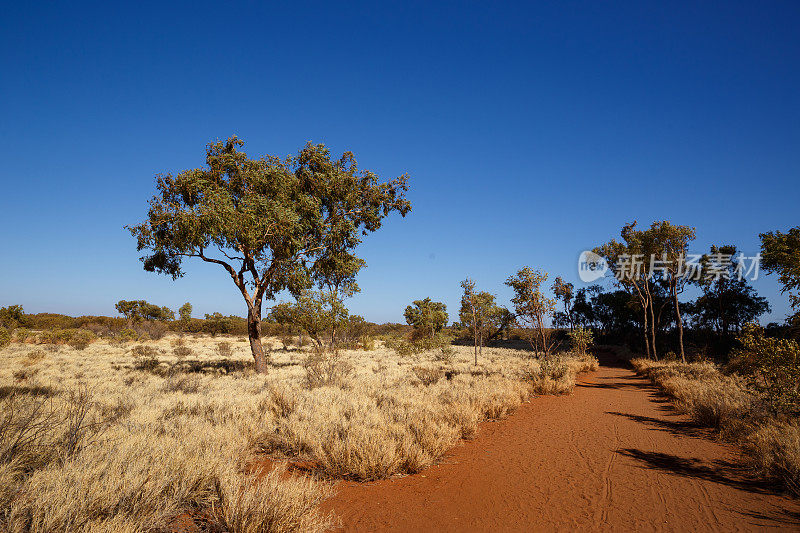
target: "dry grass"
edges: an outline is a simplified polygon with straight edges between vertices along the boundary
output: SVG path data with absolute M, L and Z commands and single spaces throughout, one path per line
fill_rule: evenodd
M 713 363 L 698 363 L 656 362 L 645 359 L 632 359 L 632 363 L 637 372 L 648 377 L 666 393 L 674 399 L 676 407 L 702 425 L 715 428 L 723 439 L 740 444 L 746 452 L 747 459 L 754 470 L 764 477 L 778 481 L 795 494 L 800 494 L 800 427 L 796 421 L 782 421 L 771 415 L 764 407 L 763 399 L 746 387 L 744 380 L 737 376 L 722 374 Z
M 576 372 L 592 368 L 596 361 L 567 357 L 543 364 L 521 351 L 495 348 L 485 349 L 482 364 L 474 367 L 470 347 L 458 347 L 444 359 L 437 351 L 402 357 L 387 349 L 344 351 L 332 360 L 297 349 L 280 349 L 278 340 L 272 342 L 272 370 L 266 377 L 252 373 L 247 339 L 166 338 L 143 345 L 95 342 L 81 350 L 65 346 L 51 350 L 27 344 L 12 344 L 0 351 L 0 399 L 6 403 L 0 413 L 0 531 L 160 531 L 185 514 L 201 517 L 217 529 L 234 532 L 267 531 L 322 531 L 334 525 L 334 518 L 320 513 L 317 504 L 331 493 L 330 478 L 373 479 L 417 471 L 437 461 L 460 438 L 473 438 L 482 419 L 504 417 L 534 392 L 563 392 L 571 390 Z M 280 468 L 263 476 L 252 475 L 255 456 L 268 451 L 273 458 L 304 459 L 317 466 L 319 477 L 288 476 Z

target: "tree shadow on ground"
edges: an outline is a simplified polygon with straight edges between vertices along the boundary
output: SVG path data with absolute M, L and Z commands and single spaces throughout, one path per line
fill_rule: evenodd
M 699 438 L 705 438 L 711 435 L 711 430 L 698 425 L 690 421 L 678 420 L 671 420 L 619 412 L 608 411 L 607 414 L 628 418 L 630 420 L 638 422 L 650 426 L 652 430 L 658 430 L 667 432 L 673 435 L 694 437 Z
M 629 448 L 618 450 L 619 454 L 633 459 L 642 464 L 642 468 L 649 468 L 672 474 L 709 481 L 749 492 L 761 494 L 779 494 L 775 487 L 768 482 L 751 478 L 742 466 L 726 461 L 719 460 L 709 463 L 696 458 L 688 458 L 660 452 L 650 452 L 637 449 Z

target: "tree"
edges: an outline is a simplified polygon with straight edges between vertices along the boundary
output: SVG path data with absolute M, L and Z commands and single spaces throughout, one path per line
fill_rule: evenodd
M 411 305 L 407 306 L 404 312 L 404 316 L 408 324 L 421 334 L 432 338 L 443 329 L 449 318 L 444 303 L 432 301 L 429 297 L 422 300 L 413 301 Z
M 560 276 L 555 278 L 552 289 L 556 299 L 563 302 L 564 310 L 564 317 L 571 331 L 574 326 L 572 314 L 572 302 L 574 295 L 574 285 L 571 283 L 565 282 Z
M 784 233 L 777 231 L 760 234 L 761 244 L 762 266 L 767 273 L 775 273 L 779 275 L 779 280 L 782 286 L 781 293 L 788 293 L 793 308 L 796 312 L 792 319 L 796 326 L 800 326 L 800 293 L 792 292 L 800 290 L 800 225 Z
M 770 306 L 765 298 L 758 296 L 754 288 L 748 283 L 746 278 L 738 274 L 742 266 L 737 256 L 737 248 L 731 244 L 723 246 L 711 246 L 709 254 L 704 255 L 701 261 L 703 270 L 714 275 L 701 277 L 700 284 L 703 294 L 688 306 L 688 310 L 695 318 L 696 322 L 714 330 L 721 339 L 727 337 L 732 331 L 739 332 L 747 324 L 755 321 L 763 314 L 770 311 Z
M 6 328 L 10 330 L 13 330 L 21 324 L 23 324 L 25 319 L 25 314 L 22 305 L 11 305 L 6 307 L 0 308 L 0 327 Z
M 178 311 L 181 322 L 188 323 L 191 321 L 193 308 L 190 302 L 187 302 L 181 306 Z
M 129 322 L 134 323 L 144 320 L 152 320 L 163 321 L 174 320 L 175 315 L 173 311 L 167 307 L 161 307 L 147 302 L 143 300 L 131 301 L 120 300 L 115 306 L 116 310 L 126 318 Z
M 514 325 L 516 317 L 510 310 L 503 306 L 494 305 L 488 315 L 489 326 L 493 329 L 486 337 L 486 341 L 490 341 L 508 332 L 510 328 Z
M 502 311 L 495 305 L 495 297 L 486 291 L 475 292 L 475 282 L 469 278 L 460 283 L 465 292 L 462 297 L 459 318 L 462 324 L 473 332 L 475 351 L 475 365 L 478 365 L 478 357 L 482 355 L 482 348 L 486 330 L 501 321 L 510 318 L 502 315 Z
M 613 239 L 609 242 L 592 250 L 598 255 L 604 258 L 609 267 L 615 275 L 616 283 L 622 288 L 631 294 L 637 297 L 641 308 L 643 320 L 642 330 L 647 356 L 657 359 L 656 341 L 656 322 L 653 307 L 652 263 L 649 259 L 653 256 L 655 251 L 651 232 L 636 229 L 636 220 L 622 227 L 620 234 L 622 243 Z
M 349 316 L 349 310 L 344 306 L 343 297 L 350 297 L 358 288 L 350 286 L 344 294 L 331 290 L 306 290 L 297 295 L 295 304 L 283 303 L 274 306 L 269 315 L 271 319 L 283 325 L 290 325 L 304 330 L 314 342 L 319 350 L 325 350 L 325 335 L 329 337 L 329 348 L 335 349 L 337 330 L 347 323 Z
M 368 171 L 359 171 L 353 154 L 347 151 L 336 161 L 325 146 L 308 143 L 296 156 L 283 159 L 273 156 L 251 159 L 239 149 L 244 143 L 234 136 L 225 141 L 207 145 L 205 167 L 157 177 L 158 194 L 151 199 L 147 218 L 142 224 L 127 228 L 137 240 L 137 249 L 148 253 L 142 257 L 145 270 L 169 275 L 176 279 L 183 275 L 182 260 L 194 258 L 220 267 L 233 281 L 246 303 L 249 341 L 257 372 L 267 373 L 267 360 L 261 342 L 262 302 L 273 300 L 280 291 L 287 290 L 295 296 L 310 288 L 353 278 L 364 263 L 353 254 L 363 235 L 380 228 L 385 217 L 395 211 L 404 216 L 412 209 L 404 195 L 408 188 L 406 174 L 390 182 L 380 182 L 378 176 Z
M 546 358 L 554 347 L 551 333 L 546 326 L 547 317 L 551 316 L 555 310 L 556 302 L 543 294 L 541 287 L 548 277 L 546 272 L 532 269 L 526 266 L 518 271 L 515 275 L 508 278 L 505 283 L 514 290 L 515 296 L 510 300 L 514 306 L 517 320 L 522 326 L 530 329 L 533 333 L 529 340 L 534 350 L 543 352 Z
M 693 265 L 687 265 L 688 243 L 696 238 L 695 229 L 688 226 L 674 225 L 667 220 L 653 223 L 650 228 L 653 244 L 653 251 L 660 259 L 659 265 L 662 278 L 673 300 L 678 336 L 678 342 L 681 359 L 684 363 L 686 362 L 683 339 L 683 322 L 680 310 L 679 294 L 683 292 L 687 284 L 694 279 L 695 271 Z

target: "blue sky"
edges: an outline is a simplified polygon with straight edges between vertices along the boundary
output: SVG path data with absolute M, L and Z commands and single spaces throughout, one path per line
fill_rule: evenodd
M 29 313 L 112 314 L 118 299 L 144 299 L 174 308 L 190 300 L 198 316 L 211 311 L 243 315 L 241 296 L 215 265 L 189 265 L 187 276 L 178 281 L 142 271 L 134 241 L 122 226 L 142 220 L 157 174 L 202 166 L 206 142 L 238 134 L 250 155 L 295 153 L 307 140 L 326 143 L 336 154 L 351 149 L 361 165 L 387 178 L 410 173 L 413 211 L 406 219 L 392 218 L 359 249 L 369 265 L 358 278 L 363 292 L 349 303 L 352 311 L 374 321 L 401 321 L 404 306 L 428 295 L 457 312 L 461 279 L 470 276 L 504 302 L 511 296 L 502 280 L 526 264 L 579 283 L 576 266 L 579 253 L 616 236 L 624 222 L 665 219 L 697 227 L 697 252 L 714 243 L 734 243 L 747 253 L 758 251 L 758 232 L 797 226 L 800 173 L 800 3 L 756 2 L 557 2 L 549 6 L 530 3 L 226 3 L 5 3 L 0 21 L 0 181 L 0 306 L 20 302 Z M 782 320 L 789 308 L 773 277 L 763 277 L 755 287 L 773 303 L 772 319 Z

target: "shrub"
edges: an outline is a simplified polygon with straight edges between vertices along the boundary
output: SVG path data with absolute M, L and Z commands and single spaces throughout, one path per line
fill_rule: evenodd
M 18 328 L 14 330 L 14 337 L 16 341 L 22 343 L 26 342 L 28 338 L 32 335 L 30 331 L 26 328 Z
M 423 385 L 428 386 L 437 382 L 444 376 L 444 372 L 442 369 L 423 366 L 415 366 L 411 370 Z
M 96 338 L 95 334 L 88 330 L 82 329 L 76 329 L 72 333 L 66 341 L 68 345 L 77 350 L 84 350 L 92 342 L 97 339 Z
M 194 351 L 190 348 L 184 345 L 178 345 L 173 348 L 173 353 L 176 358 L 180 361 L 189 357 L 193 355 Z
M 213 516 L 221 531 L 248 533 L 268 532 L 287 533 L 298 531 L 311 532 L 321 532 L 331 530 L 339 525 L 332 514 L 324 514 L 319 509 L 319 504 L 333 494 L 333 485 L 317 483 L 306 477 L 289 476 L 285 464 L 274 468 L 264 476 L 242 476 L 234 472 L 229 472 L 215 483 L 215 491 L 219 503 L 213 507 Z
M 343 387 L 353 372 L 353 366 L 339 356 L 325 353 L 315 353 L 308 356 L 303 365 L 306 372 L 306 384 L 308 388 L 314 388 L 328 386 Z
M 742 347 L 734 351 L 728 369 L 743 374 L 752 388 L 762 394 L 774 411 L 794 413 L 800 410 L 800 345 L 795 341 L 787 339 L 765 337 L 763 328 L 752 324 L 745 327 L 738 339 Z
M 197 393 L 201 388 L 201 384 L 200 379 L 196 376 L 191 376 L 182 375 L 178 376 L 172 376 L 167 379 L 160 389 L 165 392 L 182 392 L 188 394 Z
M 230 342 L 225 341 L 217 344 L 217 351 L 219 355 L 226 358 L 230 358 L 232 355 L 232 350 Z
M 747 437 L 744 446 L 751 463 L 755 470 L 765 477 L 781 481 L 794 495 L 800 495 L 800 426 L 796 421 L 788 423 L 778 422 L 765 425 L 759 428 Z
M 11 341 L 11 335 L 8 330 L 4 328 L 0 328 L 0 348 L 7 346 Z
M 593 344 L 593 335 L 592 330 L 581 327 L 579 327 L 567 333 L 570 340 L 573 351 L 581 355 L 585 355 L 587 348 Z
M 575 382 L 574 374 L 566 363 L 559 358 L 548 357 L 538 361 L 539 365 L 538 369 L 535 368 L 528 370 L 527 377 L 531 384 L 532 391 L 537 394 L 561 394 L 569 392 L 574 388 Z
M 134 361 L 133 368 L 142 371 L 154 372 L 159 367 L 160 363 L 158 356 L 159 355 L 159 351 L 153 347 L 145 345 L 136 345 L 131 351 L 134 357 Z

